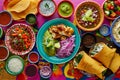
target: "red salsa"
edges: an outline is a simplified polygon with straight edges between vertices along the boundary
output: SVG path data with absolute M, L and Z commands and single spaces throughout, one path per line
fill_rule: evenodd
M 38 59 L 38 55 L 36 53 L 32 53 L 29 55 L 29 59 L 33 62 L 36 62 Z
M 4 47 L 0 47 L 0 59 L 5 59 L 7 57 L 8 53 L 7 49 Z
M 11 17 L 9 13 L 7 12 L 4 12 L 0 13 L 0 24 L 2 25 L 6 25 L 10 23 L 11 19 Z

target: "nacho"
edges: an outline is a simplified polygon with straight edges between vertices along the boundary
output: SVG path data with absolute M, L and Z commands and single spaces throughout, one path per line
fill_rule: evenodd
M 8 4 L 9 5 L 7 8 L 8 11 L 14 11 L 19 13 L 27 9 L 29 7 L 30 4 L 30 0 L 20 0 L 19 2 L 18 0 L 16 1 L 16 0 L 15 1 L 14 3 L 17 2 L 15 5 L 12 6 L 10 6 L 10 4 Z M 12 2 L 11 4 L 13 4 Z M 14 0 L 13 1 L 14 1 Z M 18 1 L 18 2 L 17 1 Z

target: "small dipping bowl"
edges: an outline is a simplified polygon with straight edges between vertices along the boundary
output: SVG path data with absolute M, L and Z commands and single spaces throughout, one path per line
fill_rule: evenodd
M 33 14 L 29 14 L 25 17 L 27 18 L 25 19 L 27 24 L 31 25 L 35 25 L 37 23 L 37 19 L 35 15 Z
M 12 18 L 11 14 L 7 11 L 3 10 L 5 11 L 1 11 L 0 14 L 0 26 L 3 27 L 9 26 L 12 22 Z
M 3 34 L 3 30 L 0 26 L 0 40 L 2 38 Z
M 46 79 L 50 77 L 52 73 L 52 71 L 50 67 L 48 66 L 44 66 L 40 69 L 40 73 L 41 77 Z
M 3 61 L 7 59 L 9 55 L 9 51 L 7 47 L 5 46 L 0 46 L 0 61 Z
M 33 51 L 29 53 L 28 56 L 28 61 L 31 63 L 37 63 L 39 60 L 39 56 L 38 52 L 34 51 Z
M 22 72 L 24 68 L 24 62 L 23 58 L 22 58 L 19 56 L 14 55 L 10 57 L 9 57 L 6 62 L 5 64 L 5 68 L 8 73 L 14 76 L 16 76 L 22 73 Z
M 83 33 L 82 40 L 82 44 L 87 48 L 91 48 L 96 42 L 96 38 L 94 34 L 90 33 L 85 33 L 84 35 Z
M 25 71 L 25 75 L 29 78 L 35 78 L 36 77 L 38 73 L 38 69 L 36 65 L 35 64 L 31 64 L 27 66 L 26 65 Z
M 74 11 L 74 7 L 72 2 L 68 0 L 65 0 L 61 1 L 58 5 L 58 9 L 57 9 L 59 16 L 65 18 L 69 18 L 71 15 L 72 17 L 72 15 Z
M 110 35 L 110 26 L 106 25 L 108 24 L 104 24 L 100 27 L 99 31 L 101 35 L 106 36 Z
M 45 17 L 51 17 L 56 11 L 56 6 L 57 8 L 55 1 L 53 0 L 41 0 L 39 3 L 38 9 L 40 14 Z

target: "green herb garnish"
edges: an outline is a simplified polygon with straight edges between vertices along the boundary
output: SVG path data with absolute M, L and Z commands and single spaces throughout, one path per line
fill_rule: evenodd
M 83 56 L 82 54 L 78 54 L 80 55 L 76 56 L 75 60 L 78 64 L 79 63 Z
M 118 33 L 120 34 L 120 30 Z
M 48 4 L 46 2 L 45 7 L 46 8 L 50 9 Z

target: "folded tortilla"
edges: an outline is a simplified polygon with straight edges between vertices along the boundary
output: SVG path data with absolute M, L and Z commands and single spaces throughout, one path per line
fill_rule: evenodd
M 97 75 L 99 78 L 103 79 L 102 72 L 106 70 L 106 68 L 100 63 L 89 56 L 83 51 L 82 51 L 79 53 L 83 55 L 83 56 L 78 65 L 77 66 L 78 69 L 85 71 L 89 73 Z
M 117 53 L 115 53 L 115 56 L 114 56 L 109 68 L 111 71 L 112 69 L 113 74 L 114 73 L 118 70 L 120 66 L 120 61 L 119 63 L 120 59 L 120 55 Z
M 92 57 L 102 63 L 105 67 L 109 68 L 111 62 L 115 54 L 116 50 L 115 48 L 112 49 L 108 47 L 108 46 L 101 42 L 102 43 L 98 43 L 95 45 L 102 45 L 103 47 L 100 51 L 93 55 L 91 55 Z M 92 51 L 93 50 L 90 50 L 90 54 Z

